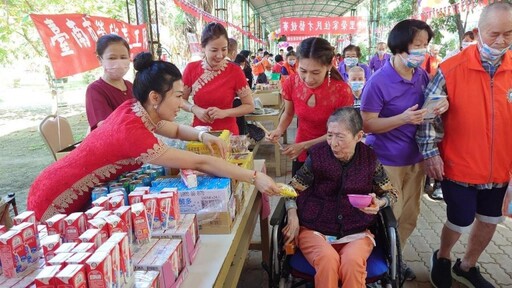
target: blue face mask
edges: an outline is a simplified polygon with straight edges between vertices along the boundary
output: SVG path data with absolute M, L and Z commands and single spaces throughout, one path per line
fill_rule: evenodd
M 347 65 L 349 67 L 353 67 L 357 65 L 358 63 L 358 58 L 345 58 L 344 61 L 345 65 Z
M 428 49 L 425 48 L 421 49 L 410 49 L 407 58 L 404 59 L 399 53 L 398 55 L 402 60 L 405 65 L 410 68 L 415 68 L 419 66 L 423 63 L 427 50 Z
M 480 41 L 479 50 L 482 58 L 494 64 L 494 63 L 498 62 L 501 57 L 512 47 L 510 46 L 500 50 L 498 49 L 493 48 L 484 43 L 481 37 L 481 33 L 478 33 Z
M 350 81 L 349 84 L 353 92 L 359 91 L 363 89 L 365 82 L 363 81 Z

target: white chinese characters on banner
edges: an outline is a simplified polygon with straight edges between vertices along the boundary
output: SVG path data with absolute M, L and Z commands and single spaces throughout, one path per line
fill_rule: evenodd
M 307 35 L 330 34 L 352 34 L 365 31 L 366 27 L 366 23 L 364 19 L 360 17 L 310 17 L 304 18 L 294 17 L 280 18 L 280 25 L 281 33 L 285 35 Z

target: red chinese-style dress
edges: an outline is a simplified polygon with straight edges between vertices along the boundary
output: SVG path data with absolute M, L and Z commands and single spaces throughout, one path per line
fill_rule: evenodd
M 58 213 L 68 214 L 74 212 L 85 210 L 91 198 L 91 191 L 93 186 L 113 180 L 123 173 L 134 170 L 160 156 L 169 148 L 154 136 L 153 131 L 165 123 L 164 121 L 154 124 L 144 108 L 138 101 L 128 100 L 121 105 L 104 121 L 102 125 L 89 134 L 78 147 L 65 157 L 45 168 L 38 176 L 30 188 L 27 201 L 27 209 L 35 212 L 37 219 L 43 221 Z
M 216 107 L 220 109 L 229 109 L 233 108 L 233 101 L 237 94 L 240 98 L 251 97 L 251 91 L 247 83 L 246 77 L 240 67 L 235 64 L 225 60 L 221 64 L 219 69 L 213 70 L 204 59 L 199 61 L 192 62 L 187 65 L 184 71 L 183 76 L 185 95 L 189 94 L 189 98 L 193 98 L 195 104 L 200 107 L 206 109 L 210 107 Z M 238 135 L 239 133 L 236 121 L 236 117 L 229 117 L 222 119 L 217 119 L 212 123 L 207 123 L 203 122 L 194 116 L 192 126 L 211 126 L 213 130 L 221 130 L 225 129 L 230 130 L 233 134 Z
M 322 84 L 318 87 L 313 89 L 306 86 L 304 82 L 300 79 L 299 74 L 292 74 L 284 83 L 282 87 L 282 95 L 283 99 L 293 102 L 295 113 L 298 119 L 298 127 L 296 135 L 295 143 L 299 143 L 321 137 L 327 133 L 327 121 L 330 115 L 337 109 L 346 106 L 353 106 L 353 97 L 350 87 L 344 81 L 326 78 Z M 297 160 L 303 163 L 306 159 L 306 151 L 302 151 Z M 307 103 L 312 95 L 315 95 L 315 105 L 311 108 Z

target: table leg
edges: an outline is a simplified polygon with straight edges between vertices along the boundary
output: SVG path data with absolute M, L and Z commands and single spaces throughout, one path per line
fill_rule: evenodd
M 269 217 L 268 217 L 264 219 L 260 219 L 261 245 L 262 257 L 262 261 L 266 263 L 268 265 L 270 265 L 269 261 L 270 259 L 270 246 L 269 225 Z

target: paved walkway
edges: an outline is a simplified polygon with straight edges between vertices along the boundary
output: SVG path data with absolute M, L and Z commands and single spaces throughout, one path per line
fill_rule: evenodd
M 403 252 L 403 258 L 416 273 L 418 279 L 406 283 L 403 287 L 432 287 L 429 281 L 429 275 L 430 259 L 433 251 L 439 248 L 441 230 L 446 217 L 445 209 L 446 205 L 443 201 L 432 201 L 426 194 L 422 196 L 421 212 L 417 228 L 411 236 Z M 507 219 L 505 223 L 499 225 L 492 241 L 479 259 L 480 270 L 487 279 L 497 287 L 505 287 L 512 288 L 512 219 Z M 261 253 L 257 251 L 250 251 L 247 258 L 238 287 L 243 288 L 253 288 L 268 287 L 266 273 L 261 267 Z M 282 167 L 286 167 L 286 174 L 280 177 L 276 177 L 274 168 L 268 168 L 268 174 L 275 178 L 276 182 L 288 183 L 291 177 L 291 163 L 286 157 L 282 157 Z M 467 243 L 468 235 L 463 235 L 460 242 L 453 249 L 453 258 L 462 258 Z M 273 147 L 263 144 L 255 158 L 273 160 Z M 278 201 L 277 196 L 271 199 L 273 209 Z M 260 234 L 259 230 L 254 232 L 254 238 L 258 239 Z M 454 281 L 453 287 L 466 287 Z M 293 139 L 291 134 L 288 139 Z M 295 127 L 293 122 L 291 127 Z

